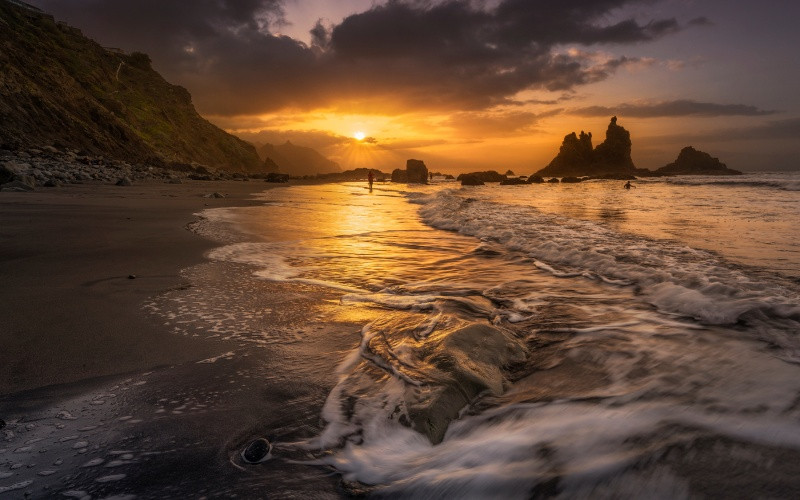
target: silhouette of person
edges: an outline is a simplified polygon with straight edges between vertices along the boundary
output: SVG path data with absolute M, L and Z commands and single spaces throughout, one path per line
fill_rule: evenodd
M 632 188 L 630 187 L 634 187 L 636 186 L 632 186 L 630 181 L 627 181 L 625 185 L 624 184 L 624 188 L 628 190 Z
M 372 171 L 369 171 L 368 175 L 368 179 L 369 189 L 371 193 L 373 187 L 374 175 Z

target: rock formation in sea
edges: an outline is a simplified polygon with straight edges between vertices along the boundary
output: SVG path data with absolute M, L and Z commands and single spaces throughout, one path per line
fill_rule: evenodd
M 218 169 L 251 173 L 264 171 L 264 165 L 252 145 L 216 127 L 198 114 L 186 89 L 166 82 L 151 66 L 149 57 L 142 53 L 127 54 L 117 49 L 106 49 L 73 28 L 34 8 L 3 1 L 0 5 L 0 31 L 3 35 L 0 60 L 0 148 L 15 151 L 53 147 L 59 151 L 75 150 L 84 155 L 156 165 L 173 163 L 202 164 Z
M 669 164 L 656 170 L 654 175 L 741 175 L 742 172 L 729 168 L 717 158 L 705 152 L 697 150 L 689 145 L 681 150 L 676 160 Z
M 486 184 L 475 174 L 460 174 L 457 179 L 461 182 L 461 186 L 477 186 Z
M 428 170 L 423 161 L 414 159 L 408 159 L 406 165 L 406 169 L 395 169 L 392 173 L 391 178 L 392 182 L 399 183 L 411 183 L 428 184 Z
M 496 171 L 491 170 L 489 171 L 474 172 L 463 174 L 461 174 L 455 179 L 460 181 L 466 176 L 470 176 L 478 179 L 483 182 L 501 182 L 507 179 L 507 176 L 499 173 Z
M 585 176 L 595 176 L 607 174 L 632 173 L 637 171 L 631 158 L 631 144 L 630 134 L 625 128 L 617 124 L 616 116 L 611 118 L 606 134 L 605 141 L 592 149 L 592 134 L 581 131 L 579 136 L 574 132 L 565 136 L 557 156 L 544 168 L 535 173 L 540 176 L 570 176 L 574 177 Z

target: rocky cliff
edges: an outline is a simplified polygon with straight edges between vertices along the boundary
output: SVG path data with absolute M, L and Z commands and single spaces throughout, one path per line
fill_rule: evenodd
M 108 49 L 87 38 L 78 30 L 59 22 L 34 8 L 0 0 L 0 135 L 0 148 L 14 150 L 47 146 L 129 161 L 195 163 L 233 171 L 261 171 L 264 166 L 253 146 L 217 128 L 197 114 L 187 89 L 167 83 L 151 66 L 149 57 L 141 53 L 126 54 L 116 49 Z
M 729 168 L 717 158 L 711 156 L 710 154 L 697 150 L 690 146 L 681 149 L 676 161 L 669 164 L 656 170 L 654 175 L 740 175 L 743 173 Z
M 631 158 L 631 144 L 630 134 L 625 128 L 617 124 L 617 117 L 612 117 L 606 132 L 605 141 L 592 149 L 592 134 L 581 131 L 579 136 L 574 133 L 565 136 L 557 156 L 544 168 L 534 174 L 541 176 L 600 176 L 608 174 L 634 174 L 637 170 Z
M 285 144 L 278 145 L 266 144 L 258 148 L 258 154 L 263 161 L 274 162 L 280 172 L 295 176 L 335 173 L 342 172 L 339 164 L 327 158 L 314 149 L 293 144 L 288 140 Z

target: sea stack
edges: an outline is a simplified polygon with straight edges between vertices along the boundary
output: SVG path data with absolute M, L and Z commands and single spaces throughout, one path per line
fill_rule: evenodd
M 581 131 L 580 136 L 573 132 L 565 136 L 557 156 L 544 168 L 538 171 L 535 175 L 564 177 L 565 176 L 600 176 L 610 174 L 634 174 L 637 170 L 631 158 L 631 149 L 632 145 L 629 131 L 617 124 L 617 117 L 613 116 L 607 129 L 605 141 L 592 149 L 592 134 Z
M 675 161 L 655 171 L 655 175 L 740 175 L 743 173 L 729 168 L 717 158 L 705 152 L 697 150 L 691 146 L 687 146 L 681 150 Z

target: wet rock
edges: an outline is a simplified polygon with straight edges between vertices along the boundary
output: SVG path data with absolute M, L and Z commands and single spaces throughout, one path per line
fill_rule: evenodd
M 227 197 L 225 195 L 218 192 L 214 192 L 214 193 L 207 194 L 202 197 L 206 198 L 223 198 Z
M 127 278 L 130 279 L 135 279 L 138 277 L 134 274 L 129 274 Z
M 290 179 L 289 174 L 284 174 L 280 173 L 270 172 L 265 176 L 265 182 L 276 183 L 288 183 Z
M 484 185 L 484 183 L 481 179 L 474 175 L 470 174 L 464 174 L 459 176 L 462 186 L 477 186 Z
M 241 456 L 244 462 L 251 464 L 257 464 L 265 461 L 272 457 L 270 453 L 272 447 L 271 443 L 265 438 L 258 438 L 253 441 L 242 451 Z
M 406 164 L 407 182 L 411 183 L 428 184 L 428 170 L 423 161 L 414 159 L 409 159 Z
M 566 176 L 561 179 L 561 183 L 578 183 L 582 182 L 582 179 L 577 177 L 571 176 Z
M 45 187 L 57 187 L 61 186 L 61 183 L 54 179 L 55 178 L 50 178 L 45 181 L 43 185 Z
M 544 178 L 538 175 L 533 175 L 528 178 L 528 183 L 534 184 L 532 183 L 545 183 Z
M 560 181 L 559 179 L 554 177 L 548 180 L 547 179 L 547 183 L 559 183 Z
M 133 185 L 131 179 L 126 176 L 119 179 L 115 184 L 115 185 L 120 186 L 129 186 Z
M 392 171 L 391 178 L 392 183 L 404 183 L 408 182 L 407 171 L 399 168 Z
M 497 172 L 492 170 L 490 171 L 473 172 L 465 174 L 462 174 L 457 177 L 457 180 L 462 180 L 463 177 L 468 175 L 476 178 L 483 182 L 501 182 L 508 178 L 504 175 L 500 174 Z
M 509 178 L 511 179 L 506 179 L 500 182 L 500 185 L 521 185 L 528 184 L 528 183 L 525 179 L 519 178 Z

